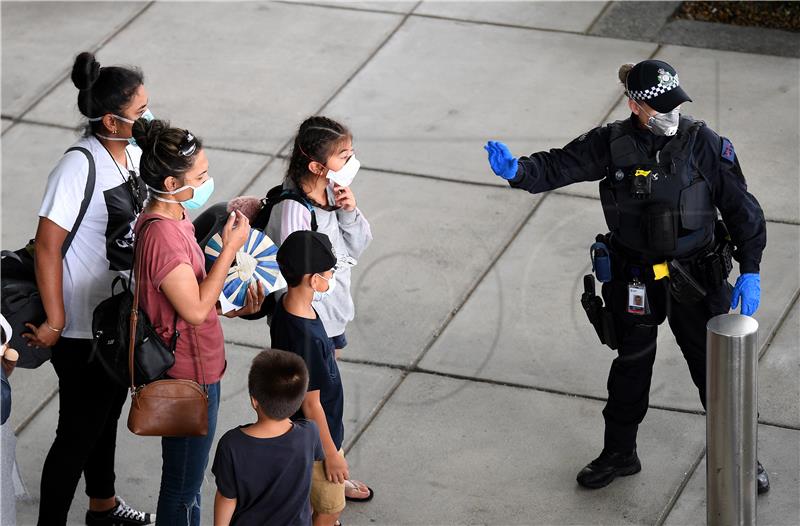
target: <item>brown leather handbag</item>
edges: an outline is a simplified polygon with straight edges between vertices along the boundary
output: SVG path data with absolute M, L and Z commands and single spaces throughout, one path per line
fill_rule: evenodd
M 190 436 L 205 436 L 208 432 L 208 390 L 193 380 L 175 379 L 158 380 L 139 386 L 134 385 L 134 353 L 136 328 L 138 321 L 138 310 L 141 267 L 134 262 L 136 281 L 130 323 L 129 359 L 131 403 L 127 424 L 130 431 L 141 436 L 183 437 Z M 194 338 L 194 344 L 204 383 L 206 383 L 195 330 L 191 327 L 190 331 Z

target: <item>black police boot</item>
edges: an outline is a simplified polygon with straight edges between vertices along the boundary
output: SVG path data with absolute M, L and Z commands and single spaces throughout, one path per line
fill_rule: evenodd
M 611 452 L 604 450 L 601 452 L 600 456 L 591 462 L 580 471 L 577 476 L 577 481 L 581 486 L 592 489 L 597 489 L 607 485 L 619 476 L 626 476 L 638 473 L 641 469 L 641 464 L 635 449 L 629 453 Z
M 757 491 L 758 495 L 766 493 L 770 490 L 770 484 L 768 474 L 761 463 L 757 460 Z

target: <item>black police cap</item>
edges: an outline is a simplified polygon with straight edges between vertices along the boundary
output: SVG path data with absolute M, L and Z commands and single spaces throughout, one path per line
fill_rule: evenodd
M 312 274 L 330 270 L 336 265 L 337 259 L 335 255 L 329 238 L 325 234 L 308 230 L 299 230 L 290 234 L 281 245 L 277 253 L 276 260 L 282 273 L 291 276 L 301 276 L 307 274 Z
M 645 60 L 635 65 L 630 71 L 627 77 L 626 88 L 630 97 L 638 101 L 642 101 L 660 113 L 668 113 L 682 103 L 692 100 L 680 85 L 678 75 L 674 68 L 665 62 L 657 60 Z

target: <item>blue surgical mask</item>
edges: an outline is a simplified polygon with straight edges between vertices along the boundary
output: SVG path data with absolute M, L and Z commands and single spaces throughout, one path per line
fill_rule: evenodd
M 322 301 L 330 297 L 336 287 L 335 275 L 330 278 L 326 278 L 320 274 L 315 274 L 328 282 L 328 287 L 326 291 L 320 292 L 315 290 L 314 293 L 313 301 L 318 302 Z
M 214 190 L 214 182 L 213 178 L 209 178 L 198 187 L 194 187 L 190 185 L 186 185 L 173 191 L 163 191 L 150 188 L 151 192 L 158 194 L 174 195 L 183 191 L 188 188 L 193 188 L 193 195 L 189 200 L 179 202 L 185 209 L 197 209 L 201 207 L 208 201 Z M 157 195 L 152 195 L 156 200 L 169 203 L 174 203 L 178 201 L 161 198 Z
M 125 138 L 121 138 L 109 137 L 104 135 L 96 134 L 99 137 L 107 140 L 114 141 L 126 141 L 133 146 L 137 146 L 135 139 L 133 137 Z M 155 118 L 149 108 L 139 117 L 144 119 L 149 122 Z M 135 121 L 129 119 L 125 117 L 114 114 L 110 114 L 115 118 L 121 121 L 132 125 Z M 102 117 L 88 119 L 90 122 L 102 120 Z

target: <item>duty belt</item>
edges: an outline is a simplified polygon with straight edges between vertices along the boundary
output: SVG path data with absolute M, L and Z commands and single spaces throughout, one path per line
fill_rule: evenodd
M 726 280 L 732 268 L 732 260 L 733 246 L 726 233 L 718 230 L 719 236 L 707 246 L 688 256 L 675 258 L 671 261 L 677 261 L 679 266 L 701 285 L 710 290 L 716 289 Z M 613 236 L 607 235 L 596 238 L 605 241 L 611 252 L 611 264 L 612 274 L 616 279 L 629 280 L 636 278 L 643 282 L 650 282 L 669 275 L 663 270 L 669 261 L 649 258 L 642 254 L 635 254 L 627 251 L 616 242 Z

